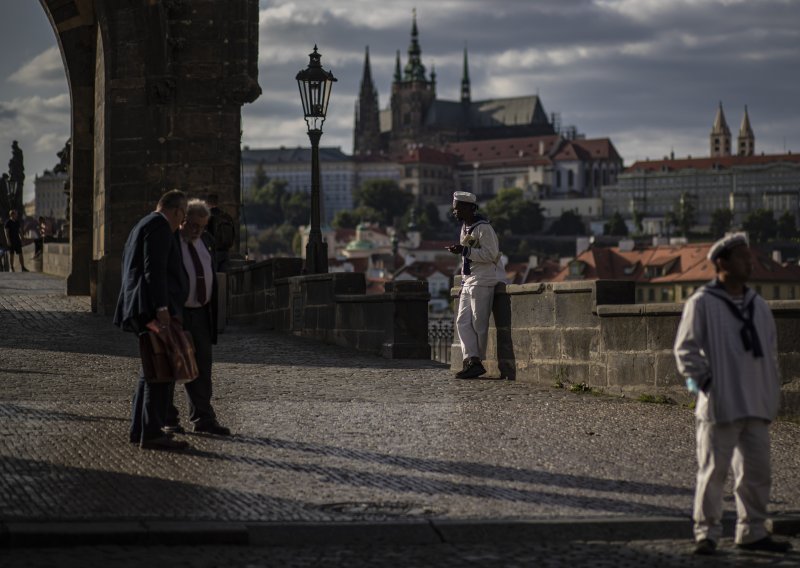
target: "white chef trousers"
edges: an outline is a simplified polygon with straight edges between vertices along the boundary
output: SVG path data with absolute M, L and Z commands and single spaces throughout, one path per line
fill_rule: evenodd
M 459 299 L 459 304 L 456 322 L 463 358 L 479 357 L 483 361 L 486 357 L 489 324 L 492 308 L 495 286 L 478 286 L 462 286 Z
M 737 513 L 735 542 L 740 544 L 758 541 L 768 535 L 765 525 L 771 482 L 769 422 L 759 418 L 747 418 L 724 424 L 720 424 L 698 419 L 696 432 L 698 467 L 694 509 L 694 533 L 696 541 L 707 538 L 718 543 L 722 533 L 721 522 L 723 503 L 723 490 L 728 471 L 732 465 L 734 476 L 734 490 Z

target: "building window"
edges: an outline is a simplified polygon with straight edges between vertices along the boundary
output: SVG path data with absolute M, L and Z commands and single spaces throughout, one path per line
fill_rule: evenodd
M 637 288 L 637 301 L 638 303 L 642 303 L 644 299 L 644 296 L 643 291 L 640 287 L 638 290 Z
M 781 298 L 781 291 L 780 286 L 774 286 L 773 289 L 773 299 L 776 300 L 780 300 Z
M 561 187 L 561 173 L 562 172 L 558 171 L 556 173 L 556 187 Z
M 568 180 L 568 187 L 571 188 L 574 186 L 574 172 L 570 169 L 567 174 Z
M 486 178 L 481 180 L 481 193 L 484 195 L 490 195 L 494 193 L 494 180 L 491 178 Z
M 649 288 L 648 291 L 648 301 L 653 302 L 655 301 L 655 289 L 653 288 Z

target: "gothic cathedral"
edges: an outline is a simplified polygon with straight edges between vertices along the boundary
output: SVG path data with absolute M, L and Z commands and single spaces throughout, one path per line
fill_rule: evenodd
M 422 145 L 440 147 L 449 142 L 549 135 L 557 133 L 544 110 L 538 95 L 471 101 L 467 51 L 464 51 L 460 101 L 437 100 L 436 87 L 436 73 L 432 68 L 429 75 L 422 61 L 416 16 L 414 12 L 406 65 L 402 67 L 399 49 L 397 53 L 389 109 L 379 109 L 378 92 L 372 78 L 368 47 L 366 51 L 359 96 L 355 106 L 354 137 L 353 151 L 355 155 L 387 154 L 398 155 L 410 148 Z

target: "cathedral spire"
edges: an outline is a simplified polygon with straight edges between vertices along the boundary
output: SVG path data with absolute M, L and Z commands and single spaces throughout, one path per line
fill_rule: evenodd
M 380 135 L 378 94 L 372 78 L 368 45 L 365 49 L 365 55 L 363 72 L 358 99 L 356 103 L 355 114 L 354 145 L 354 154 L 367 154 L 380 149 Z
M 361 85 L 362 92 L 366 85 L 374 85 L 372 79 L 371 72 L 371 68 L 369 54 L 369 46 L 365 46 L 365 57 Z
M 468 57 L 467 50 L 466 45 L 464 49 L 463 62 L 463 68 L 461 84 L 461 103 L 469 103 L 471 98 L 470 87 L 470 83 L 468 65 Z
M 399 83 L 402 81 L 401 61 L 400 50 L 397 50 L 396 56 L 396 60 L 394 78 L 394 82 Z
M 750 124 L 747 105 L 745 105 L 744 112 L 738 136 L 738 155 L 751 156 L 755 154 L 755 139 L 753 131 Z
M 731 133 L 726 121 L 721 101 L 720 101 L 716 116 L 712 128 L 710 135 L 710 157 L 731 156 Z
M 408 53 L 409 59 L 405 67 L 404 80 L 414 82 L 419 81 L 426 82 L 425 72 L 425 68 L 421 61 L 421 50 L 418 39 L 418 30 L 416 16 L 416 10 L 414 7 L 413 14 L 411 36 L 411 42 L 409 46 Z

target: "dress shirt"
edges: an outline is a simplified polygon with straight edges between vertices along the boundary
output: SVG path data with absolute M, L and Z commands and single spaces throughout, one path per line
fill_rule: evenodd
M 202 239 L 199 238 L 192 242 L 188 242 L 184 239 L 180 238 L 184 266 L 189 279 L 189 294 L 184 307 L 192 308 L 203 307 L 198 303 L 196 291 L 197 283 L 196 270 L 188 249 L 189 246 L 193 246 L 196 250 L 202 266 L 205 279 L 206 293 L 206 303 L 211 300 L 212 292 L 212 278 L 216 277 L 212 267 L 212 262 L 211 255 L 205 246 Z

